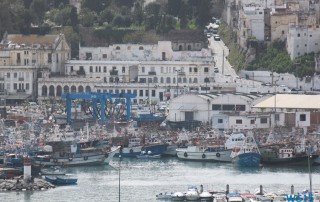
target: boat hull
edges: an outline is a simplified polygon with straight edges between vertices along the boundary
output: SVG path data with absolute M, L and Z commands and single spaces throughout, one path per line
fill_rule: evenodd
M 188 151 L 187 147 L 182 149 L 177 149 L 177 157 L 182 160 L 194 161 L 213 162 L 231 162 L 231 157 L 230 157 L 232 150 L 228 150 L 213 152 L 196 152 Z
M 248 167 L 256 167 L 260 166 L 260 162 L 261 156 L 259 153 L 248 152 L 250 153 L 242 153 L 238 155 L 233 158 L 232 157 L 232 161 L 235 165 L 239 166 Z
M 261 158 L 261 162 L 262 164 L 271 165 L 295 165 L 297 166 L 308 165 L 308 155 L 303 155 L 305 156 L 299 156 L 287 158 L 273 158 L 263 157 Z M 314 163 L 314 161 L 320 156 L 318 155 L 311 155 L 310 158 L 310 164 Z

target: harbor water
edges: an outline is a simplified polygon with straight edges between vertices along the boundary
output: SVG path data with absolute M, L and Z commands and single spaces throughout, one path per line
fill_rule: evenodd
M 250 168 L 239 168 L 227 163 L 213 163 L 189 162 L 181 161 L 175 158 L 153 159 L 122 159 L 119 178 L 119 158 L 114 158 L 109 165 L 76 167 L 74 168 L 67 168 L 69 173 L 79 179 L 77 185 L 58 187 L 54 189 L 44 191 L 24 192 L 0 192 L 1 201 L 12 202 L 22 201 L 43 202 L 56 202 L 71 201 L 84 202 L 107 201 L 114 202 L 119 201 L 119 179 L 120 179 L 120 201 L 127 202 L 156 201 L 156 195 L 162 192 L 172 192 L 179 191 L 183 192 L 187 190 L 188 185 L 195 185 L 198 187 L 202 184 L 205 190 L 213 190 L 218 191 L 226 189 L 226 185 L 230 184 L 230 190 L 236 189 L 242 191 L 249 190 L 253 192 L 262 184 L 265 191 L 270 192 L 283 192 L 290 193 L 291 185 L 295 186 L 295 192 L 300 192 L 305 189 L 309 189 L 309 178 L 308 165 L 299 167 L 272 167 Z M 312 180 L 313 190 L 320 190 L 320 166 L 312 166 Z

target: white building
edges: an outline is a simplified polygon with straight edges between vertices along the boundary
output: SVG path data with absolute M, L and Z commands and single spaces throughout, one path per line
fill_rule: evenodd
M 65 39 L 64 35 L 31 35 L 9 34 L 5 34 L 0 45 L 0 89 L 5 99 L 14 104 L 23 101 L 28 98 L 35 99 L 37 95 L 38 86 L 37 85 L 37 79 L 42 76 L 40 72 L 44 70 L 52 72 L 54 74 L 59 74 L 64 72 L 64 61 L 70 58 L 70 49 Z
M 313 52 L 317 53 L 318 52 L 320 51 L 320 29 L 319 25 L 309 26 L 290 24 L 289 29 L 287 37 L 287 50 L 289 54 L 291 59 Z
M 241 47 L 246 47 L 247 45 L 247 39 L 253 37 L 251 38 L 255 38 L 258 41 L 264 41 L 265 39 L 265 14 L 264 7 L 261 6 L 257 4 L 251 3 L 253 4 L 244 4 L 242 8 L 242 9 L 239 10 L 239 31 L 238 35 L 239 39 L 239 43 Z
M 256 95 L 240 93 L 234 93 L 216 94 L 210 93 L 212 94 L 192 95 L 182 95 L 170 101 L 169 107 L 170 111 L 166 119 L 170 122 L 182 122 L 196 120 L 205 123 L 210 123 L 213 127 L 222 131 L 230 129 L 234 130 L 241 129 L 264 128 L 270 128 L 270 113 L 259 113 L 259 114 L 252 110 L 252 106 L 265 99 L 271 95 L 265 95 L 259 94 Z
M 64 76 L 63 78 L 53 77 L 49 78 L 50 74 L 48 73 L 45 78 L 39 79 L 39 98 L 42 99 L 59 96 L 63 93 L 70 92 L 90 92 L 133 93 L 137 94 L 137 99 L 133 102 L 140 103 L 146 100 L 158 102 L 163 100 L 167 100 L 177 95 L 192 92 L 209 92 L 213 87 L 214 75 L 215 77 L 214 68 L 215 64 L 213 54 L 210 49 L 202 48 L 204 43 L 198 42 L 186 42 L 178 41 L 174 42 L 166 41 L 160 41 L 156 44 L 151 45 L 131 44 L 117 44 L 106 47 L 81 47 L 79 56 L 80 60 L 71 60 L 66 62 Z M 75 76 L 80 81 L 86 81 L 86 84 L 76 81 Z

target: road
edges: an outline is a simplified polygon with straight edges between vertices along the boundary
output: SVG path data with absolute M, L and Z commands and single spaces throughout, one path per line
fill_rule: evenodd
M 237 75 L 235 71 L 230 64 L 226 58 L 228 56 L 229 52 L 229 50 L 222 40 L 218 41 L 215 41 L 213 37 L 211 37 L 207 40 L 209 40 L 209 48 L 212 49 L 216 63 L 216 67 L 220 68 L 219 69 L 219 72 L 224 75 L 230 75 L 235 78 Z

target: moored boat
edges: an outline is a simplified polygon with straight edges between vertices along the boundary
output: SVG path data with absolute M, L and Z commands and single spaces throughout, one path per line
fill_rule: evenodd
M 199 193 L 197 187 L 193 186 L 189 186 L 188 189 L 188 190 L 185 195 L 187 201 L 196 201 L 200 199 Z
M 317 159 L 319 155 L 315 154 L 311 154 L 309 155 L 305 153 L 299 153 L 295 152 L 293 148 L 284 147 L 279 149 L 277 148 L 272 148 L 264 149 L 262 153 L 260 154 L 262 155 L 261 159 L 261 163 L 268 165 L 298 165 L 296 166 L 303 165 L 308 165 L 309 160 L 311 164 Z
M 249 131 L 241 146 L 242 147 L 235 147 L 232 151 L 231 155 L 232 161 L 234 165 L 247 167 L 258 167 L 260 164 L 261 155 L 259 150 L 252 133 L 253 132 Z
M 77 183 L 77 178 L 63 177 L 54 176 L 48 177 L 50 176 L 45 176 L 45 180 L 50 183 L 56 185 L 72 185 Z

